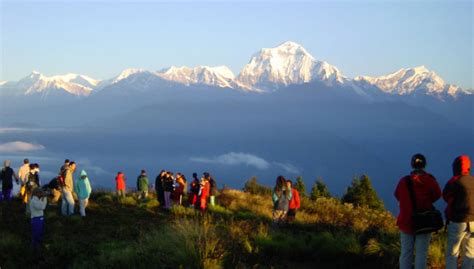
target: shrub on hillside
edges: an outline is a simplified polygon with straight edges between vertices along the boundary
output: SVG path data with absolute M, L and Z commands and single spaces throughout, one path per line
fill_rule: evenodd
M 310 196 L 311 200 L 315 201 L 316 200 L 321 197 L 328 198 L 332 197 L 331 196 L 331 195 L 328 188 L 321 178 L 318 178 L 315 182 L 311 190 Z
M 376 192 L 373 188 L 370 180 L 367 175 L 363 175 L 359 178 L 354 178 L 351 185 L 343 196 L 342 201 L 346 203 L 351 203 L 357 206 L 366 206 L 372 209 L 379 210 L 384 210 L 384 205 L 382 201 L 378 196 Z
M 253 177 L 246 181 L 246 182 L 243 189 L 244 191 L 245 192 L 253 194 L 262 195 L 270 195 L 272 194 L 272 190 L 270 187 L 264 186 L 258 183 L 257 182 L 257 177 Z

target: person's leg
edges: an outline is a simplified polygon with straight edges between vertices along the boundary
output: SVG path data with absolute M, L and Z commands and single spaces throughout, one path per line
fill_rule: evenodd
M 460 223 L 450 222 L 448 225 L 447 238 L 446 261 L 446 269 L 457 269 L 457 260 L 460 253 L 461 245 L 465 232 L 466 228 L 466 224 Z
M 462 269 L 470 269 L 474 268 L 474 222 L 470 222 L 469 225 L 470 230 L 466 232 L 463 243 L 464 253 L 462 265 Z
M 85 208 L 86 200 L 84 199 L 80 199 L 79 203 L 80 207 L 80 215 L 83 217 L 85 217 Z
M 4 198 L 6 201 L 10 201 L 12 200 L 12 196 L 11 195 L 12 189 L 6 189 L 5 191 Z
M 61 210 L 61 214 L 64 216 L 68 215 L 67 214 L 67 209 L 68 207 L 66 198 L 65 191 L 62 192 Z
M 31 219 L 32 237 L 32 245 L 34 249 L 36 249 L 41 246 L 43 235 L 44 218 L 42 217 L 35 217 Z
M 415 269 L 424 269 L 426 268 L 429 245 L 431 240 L 431 233 L 426 233 L 428 234 L 422 234 L 416 235 L 415 240 Z
M 201 198 L 200 203 L 200 207 L 203 212 L 206 210 L 207 203 L 207 199 L 205 198 Z
M 67 206 L 67 215 L 73 215 L 74 213 L 74 199 L 71 192 L 69 191 L 64 191 L 63 194 L 65 197 L 66 202 Z
M 413 260 L 414 244 L 414 236 L 400 231 L 401 253 L 400 252 L 399 264 L 399 268 L 402 269 L 411 269 L 412 267 Z
M 168 209 L 171 207 L 170 195 L 171 193 L 166 191 L 164 192 L 165 204 L 165 208 Z

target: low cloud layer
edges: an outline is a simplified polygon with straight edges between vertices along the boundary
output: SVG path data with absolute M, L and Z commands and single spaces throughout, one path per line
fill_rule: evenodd
M 38 144 L 34 144 L 21 141 L 14 141 L 16 142 L 12 142 L 1 144 L 0 145 L 0 153 L 6 153 L 25 152 L 43 150 L 46 148 L 42 145 Z
M 253 154 L 247 153 L 243 153 L 231 152 L 210 158 L 204 157 L 195 157 L 191 158 L 191 161 L 203 163 L 215 164 L 228 165 L 243 165 L 252 166 L 263 171 L 272 167 L 276 169 L 283 169 L 286 173 L 293 174 L 299 174 L 300 170 L 295 166 L 290 163 L 274 162 L 268 161 L 260 157 Z
M 241 153 L 231 152 L 226 154 L 225 154 L 212 158 L 198 157 L 194 157 L 190 159 L 193 161 L 203 163 L 210 163 L 228 165 L 243 165 L 252 166 L 258 169 L 263 170 L 270 168 L 270 163 L 263 159 L 255 155 L 246 153 Z
M 284 163 L 274 162 L 275 165 L 280 167 L 286 172 L 290 174 L 300 174 L 300 172 L 298 168 L 293 165 L 289 163 Z

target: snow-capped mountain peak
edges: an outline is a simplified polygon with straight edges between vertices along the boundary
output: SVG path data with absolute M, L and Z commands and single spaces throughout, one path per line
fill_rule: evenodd
M 186 66 L 179 67 L 173 66 L 169 68 L 157 73 L 158 75 L 167 80 L 182 83 L 187 85 L 196 84 L 201 84 L 220 87 L 227 88 L 234 88 L 234 81 L 233 81 L 235 77 L 232 71 L 228 67 L 224 66 L 211 67 L 207 66 L 199 66 L 191 68 Z
M 270 90 L 276 89 L 280 86 L 285 86 L 291 84 L 299 84 L 309 82 L 313 80 L 318 80 L 330 85 L 334 83 L 343 83 L 346 79 L 337 68 L 323 61 L 318 61 L 310 54 L 306 50 L 303 46 L 291 41 L 287 41 L 276 47 L 272 48 L 265 48 L 254 54 L 248 64 L 242 70 L 238 78 L 241 83 L 255 87 Z
M 140 68 L 130 68 L 123 70 L 121 73 L 114 78 L 112 79 L 111 84 L 116 83 L 122 80 L 127 78 L 132 75 L 139 73 L 147 72 L 149 72 L 144 69 Z
M 64 91 L 72 95 L 79 96 L 86 96 L 90 94 L 95 86 L 99 83 L 99 81 L 86 76 L 69 73 L 65 75 L 60 75 L 48 77 L 37 71 L 32 71 L 28 76 L 16 82 L 8 82 L 8 88 L 11 89 L 16 90 L 26 95 L 32 95 L 30 94 L 41 93 L 43 97 L 49 95 L 52 93 Z
M 385 92 L 392 94 L 405 95 L 422 91 L 425 94 L 438 96 L 444 94 L 455 96 L 462 90 L 457 86 L 445 83 L 443 79 L 437 75 L 434 71 L 431 71 L 424 66 L 419 66 L 412 68 L 403 68 L 393 73 L 377 77 L 363 76 L 359 76 L 354 79 L 356 82 L 368 85 L 374 86 Z

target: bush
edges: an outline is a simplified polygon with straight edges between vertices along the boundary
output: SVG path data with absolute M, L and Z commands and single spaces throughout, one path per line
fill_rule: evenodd
M 133 206 L 137 205 L 137 202 L 135 198 L 130 196 L 125 196 L 127 197 L 120 198 L 120 200 L 119 200 L 121 204 L 125 205 L 129 205 Z
M 272 193 L 272 189 L 268 187 L 261 185 L 257 183 L 257 177 L 251 177 L 245 184 L 243 190 L 248 193 L 260 195 L 271 195 Z
M 315 182 L 311 190 L 310 198 L 314 201 L 321 197 L 328 198 L 332 197 L 326 185 L 322 180 L 323 179 L 318 178 Z
M 378 196 L 376 192 L 373 188 L 369 178 L 367 175 L 363 175 L 359 178 L 354 178 L 351 185 L 347 190 L 342 199 L 342 201 L 346 203 L 350 203 L 354 204 L 358 206 L 366 206 L 372 209 L 379 210 L 384 210 L 384 206 L 382 200 Z

